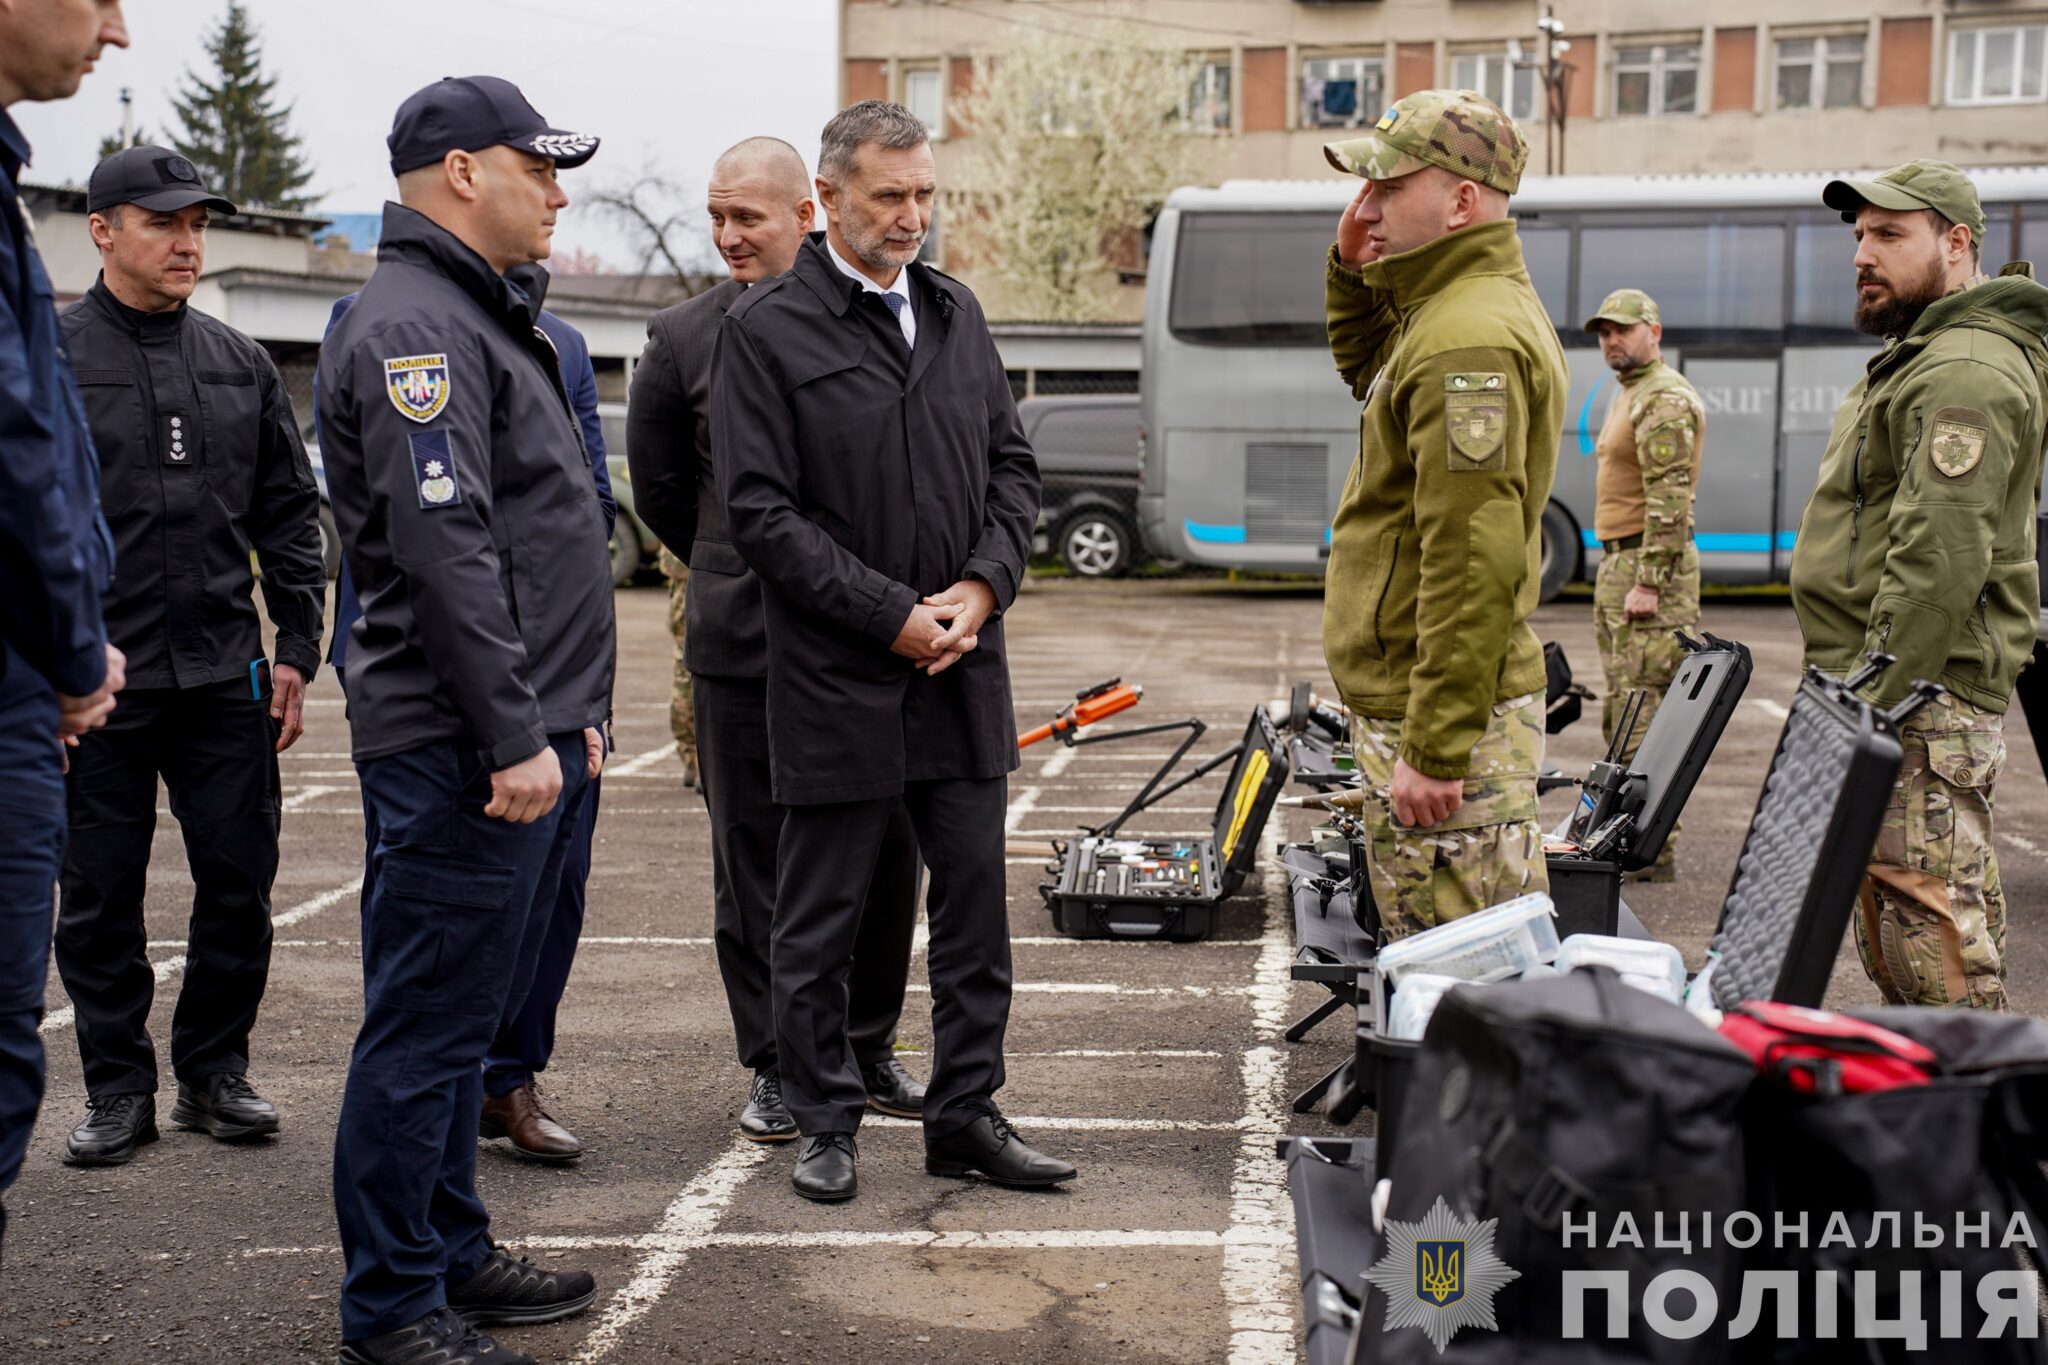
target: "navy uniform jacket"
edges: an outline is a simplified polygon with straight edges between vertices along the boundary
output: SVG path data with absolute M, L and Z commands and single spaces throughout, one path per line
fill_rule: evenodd
M 61 350 L 52 288 L 35 248 L 15 183 L 30 151 L 15 122 L 0 108 L 0 638 L 57 692 L 76 696 L 91 695 L 105 679 L 105 635 L 100 598 L 111 580 L 114 547 L 98 508 L 97 464 L 82 406 Z M 11 679 L 9 690 L 24 687 L 26 679 Z
M 326 582 L 320 552 L 317 490 L 283 382 L 269 354 L 255 341 L 188 305 L 160 313 L 139 313 L 114 298 L 101 279 L 59 319 L 95 439 L 104 506 L 122 572 L 103 603 L 110 638 L 126 655 L 129 688 L 191 688 L 241 679 L 265 650 L 253 597 L 252 549 L 261 565 L 263 597 L 275 630 L 275 658 L 311 679 L 318 665 Z
M 713 367 L 711 432 L 718 482 L 734 544 L 767 588 L 768 706 L 774 796 L 782 804 L 847 802 L 898 796 L 906 782 L 996 777 L 1019 766 L 1001 617 L 1020 587 L 1039 506 L 1039 477 L 1002 365 L 977 300 L 962 284 L 919 264 L 908 267 L 919 329 L 913 352 L 888 308 L 833 266 L 819 235 L 804 243 L 792 272 L 749 289 L 724 319 Z M 934 678 L 889 649 L 918 600 L 966 577 L 982 578 L 994 591 L 998 612 L 979 633 L 979 647 Z
M 518 288 L 447 231 L 408 207 L 386 204 L 376 271 L 322 347 L 317 407 L 332 508 L 364 613 L 352 629 L 346 665 L 353 752 L 359 762 L 451 739 L 475 744 L 493 770 L 519 763 L 546 748 L 549 736 L 602 725 L 608 716 L 615 648 L 606 526 L 553 347 L 536 328 L 545 272 L 522 273 L 531 290 Z
M 548 310 L 542 310 L 536 324 L 556 349 L 561 375 L 581 431 L 608 538 L 615 528 L 617 506 L 608 473 L 607 450 L 597 409 L 598 395 L 596 380 L 586 341 L 577 329 Z M 348 632 L 363 612 L 344 559 L 336 582 L 336 617 L 327 660 L 337 668 L 346 669 Z M 350 293 L 334 303 L 323 339 L 329 335 L 359 296 Z M 315 396 L 317 409 L 318 381 L 315 377 Z
M 761 680 L 768 674 L 761 584 L 732 543 L 715 485 L 710 426 L 712 358 L 723 317 L 747 287 L 729 279 L 708 292 L 656 313 L 647 323 L 648 340 L 632 380 L 627 449 L 633 480 L 636 512 L 667 548 L 692 569 L 686 593 L 685 666 L 692 675 Z

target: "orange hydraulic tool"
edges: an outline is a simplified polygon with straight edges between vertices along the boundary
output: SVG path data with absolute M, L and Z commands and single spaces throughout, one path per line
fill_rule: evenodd
M 1073 732 L 1136 706 L 1143 697 L 1142 684 L 1124 684 L 1120 678 L 1113 678 L 1076 694 L 1075 702 L 1062 710 L 1053 721 L 1027 732 L 1018 741 L 1020 749 L 1049 738 L 1059 737 L 1064 743 L 1073 744 Z

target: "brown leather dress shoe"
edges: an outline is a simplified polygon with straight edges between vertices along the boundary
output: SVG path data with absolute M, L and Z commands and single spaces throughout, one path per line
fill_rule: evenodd
M 580 1141 L 550 1116 L 540 1104 L 535 1086 L 529 1084 L 497 1097 L 485 1096 L 481 1112 L 480 1134 L 483 1139 L 507 1139 L 516 1155 L 527 1160 L 550 1164 L 564 1164 L 579 1159 L 583 1151 Z

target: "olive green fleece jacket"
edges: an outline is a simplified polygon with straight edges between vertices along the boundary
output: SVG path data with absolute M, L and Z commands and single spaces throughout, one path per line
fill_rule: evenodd
M 1527 622 L 1540 590 L 1540 524 L 1555 470 L 1569 378 L 1557 333 L 1532 286 L 1512 220 L 1462 228 L 1420 248 L 1349 270 L 1332 249 L 1326 268 L 1327 329 L 1339 373 L 1363 404 L 1358 452 L 1333 522 L 1324 619 L 1325 658 L 1342 699 L 1355 714 L 1404 720 L 1401 758 L 1419 772 L 1440 779 L 1462 778 L 1496 702 L 1544 690 L 1542 647 Z
M 1852 673 L 1872 649 L 1893 654 L 1897 662 L 1865 690 L 1869 700 L 1887 707 L 1904 698 L 1917 678 L 1936 682 L 1976 705 L 2002 714 L 2037 634 L 2040 604 L 2035 531 L 2048 403 L 2048 293 L 2024 262 L 1930 305 L 1910 329 L 1875 355 L 1837 413 L 1815 489 L 1805 509 L 1791 563 L 1791 588 L 1809 663 L 1836 677 Z

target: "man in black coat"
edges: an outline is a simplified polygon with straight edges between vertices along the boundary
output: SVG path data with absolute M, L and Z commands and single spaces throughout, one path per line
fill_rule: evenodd
M 762 1142 L 791 1140 L 798 1132 L 782 1100 L 770 982 L 769 944 L 783 813 L 770 788 L 767 718 L 767 658 L 760 583 L 731 544 L 713 479 L 710 422 L 711 361 L 718 330 L 728 309 L 754 284 L 787 272 L 815 217 L 809 176 L 799 152 L 775 138 L 751 138 L 723 154 L 709 179 L 707 213 L 731 278 L 705 294 L 659 312 L 648 323 L 648 342 L 633 377 L 626 443 L 638 514 L 691 570 L 686 591 L 686 661 L 693 683 L 700 779 L 712 823 L 716 954 L 734 1024 L 739 1060 L 756 1074 L 739 1123 L 743 1137 Z M 900 804 L 888 820 L 853 949 L 848 1030 L 869 1105 L 888 1115 L 919 1118 L 925 1090 L 893 1056 L 914 930 L 918 859 L 914 828 Z
M 935 182 L 927 131 L 905 108 L 868 100 L 839 113 L 825 129 L 816 182 L 831 224 L 804 244 L 790 273 L 752 289 L 726 314 L 713 364 L 712 439 L 718 480 L 734 545 L 764 584 L 772 782 L 785 814 L 771 951 L 778 1052 L 786 1101 L 803 1138 L 792 1183 L 806 1198 L 842 1200 L 856 1193 L 854 1136 L 866 1100 L 847 1034 L 847 978 L 866 887 L 895 804 L 907 805 L 931 879 L 929 954 L 936 1060 L 923 1110 L 928 1172 L 1036 1187 L 1072 1178 L 1073 1167 L 1035 1152 L 1012 1132 L 995 1106 L 1011 988 L 1004 858 L 1006 776 L 1019 762 L 1000 615 L 1018 592 L 1039 506 L 1039 481 L 1001 361 L 975 298 L 958 283 L 914 262 L 928 231 Z
M 55 941 L 58 970 L 75 1006 L 88 1112 L 67 1141 L 65 1161 L 82 1166 L 123 1164 L 156 1136 L 157 1061 L 147 1027 L 155 982 L 145 949 L 144 894 L 156 825 L 159 775 L 183 834 L 194 887 L 186 971 L 171 1026 L 170 1053 L 178 1091 L 171 1121 L 229 1141 L 277 1132 L 278 1113 L 249 1086 L 250 1036 L 266 986 L 271 943 L 270 895 L 279 860 L 279 753 L 301 735 L 304 691 L 318 667 L 325 585 L 318 530 L 319 496 L 282 378 L 260 344 L 188 304 L 203 269 L 208 219 L 236 208 L 203 184 L 193 163 L 167 148 L 141 145 L 111 154 L 97 165 L 88 182 L 89 230 L 103 262 L 99 279 L 60 319 L 100 459 L 103 500 L 120 568 L 103 602 L 110 640 L 126 653 L 128 687 L 109 725 L 81 738 L 66 782 L 69 828 Z M 274 662 L 266 656 L 253 594 L 252 549 L 262 568 L 262 598 L 275 629 Z

